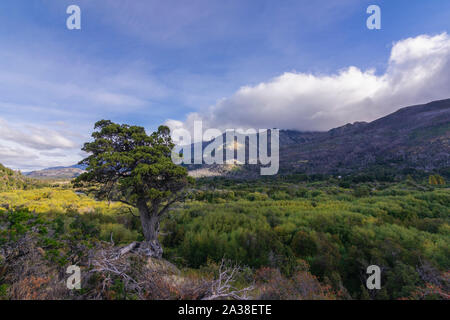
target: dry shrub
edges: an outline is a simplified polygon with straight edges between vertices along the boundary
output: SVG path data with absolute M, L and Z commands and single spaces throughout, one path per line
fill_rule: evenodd
M 48 277 L 44 278 L 42 277 L 30 276 L 21 280 L 13 284 L 10 289 L 11 298 L 15 299 L 26 300 L 45 300 L 51 297 L 50 293 L 48 289 L 50 280 Z
M 67 289 L 65 285 L 64 278 L 57 266 L 48 263 L 44 258 L 45 251 L 36 245 L 36 238 L 27 233 L 15 242 L 4 246 L 1 251 L 4 258 L 3 267 L 3 282 L 9 284 L 8 298 L 15 300 L 33 300 L 56 299 L 65 299 L 68 295 Z
M 234 287 L 235 279 L 241 270 L 238 266 L 232 266 L 222 262 L 219 268 L 217 277 L 209 279 L 194 275 L 182 276 L 180 271 L 173 265 L 167 261 L 162 259 L 149 258 L 140 251 L 138 243 L 133 243 L 125 247 L 116 247 L 111 243 L 99 242 L 85 254 L 80 257 L 74 253 L 82 251 L 77 245 L 66 243 L 69 248 L 69 252 L 73 252 L 66 264 L 77 264 L 81 269 L 81 284 L 82 290 L 69 290 L 66 286 L 66 281 L 69 276 L 66 272 L 67 265 L 63 266 L 48 260 L 45 250 L 38 246 L 38 239 L 35 232 L 30 232 L 0 248 L 1 263 L 0 268 L 0 281 L 7 285 L 7 298 L 15 300 L 41 300 L 80 299 L 149 299 L 153 300 L 184 299 L 188 300 L 207 299 L 248 299 L 247 293 L 253 288 L 238 289 Z
M 433 269 L 433 273 L 428 272 L 428 277 L 424 275 L 425 271 L 424 273 L 419 272 L 423 280 L 425 280 L 425 285 L 416 289 L 409 298 L 402 298 L 402 300 L 412 299 L 413 300 L 426 300 L 430 299 L 443 300 L 450 300 L 450 272 L 448 271 L 441 274 L 437 271 Z
M 317 278 L 307 271 L 298 271 L 289 279 L 283 276 L 278 269 L 268 268 L 261 268 L 256 273 L 257 287 L 260 293 L 259 299 L 268 300 L 329 300 L 336 299 L 337 294 L 332 290 L 330 286 L 321 284 Z
M 248 299 L 247 293 L 252 290 L 252 287 L 240 289 L 234 287 L 235 278 L 241 270 L 238 266 L 231 266 L 222 261 L 217 278 L 211 280 L 194 276 L 180 276 L 180 271 L 168 261 L 161 259 L 149 258 L 139 253 L 139 249 L 135 251 L 119 249 L 105 243 L 101 246 L 91 251 L 89 260 L 90 280 L 95 279 L 96 284 L 91 292 L 87 294 L 84 298 L 103 299 L 135 299 L 166 300 L 173 299 L 177 300 Z M 94 283 L 88 279 L 87 284 Z

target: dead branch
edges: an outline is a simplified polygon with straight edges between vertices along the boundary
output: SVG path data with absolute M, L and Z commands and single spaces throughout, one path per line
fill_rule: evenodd
M 126 254 L 134 249 L 138 244 L 137 242 L 134 242 L 124 247 L 119 250 L 119 256 L 125 255 Z
M 141 299 L 142 297 L 143 288 L 140 283 L 128 274 L 129 266 L 128 260 L 122 257 L 131 251 L 137 246 L 137 242 L 134 242 L 129 245 L 119 249 L 112 247 L 104 249 L 95 250 L 89 260 L 89 264 L 92 268 L 90 272 L 101 272 L 105 277 L 102 284 L 102 290 L 103 292 L 112 281 L 110 275 L 118 276 L 122 278 L 127 287 L 132 288 L 138 294 Z
M 235 281 L 235 276 L 243 270 L 238 265 L 232 266 L 226 265 L 225 261 L 222 259 L 219 269 L 219 274 L 218 279 L 214 280 L 211 284 L 210 294 L 201 300 L 207 300 L 224 299 L 231 298 L 237 300 L 247 300 L 252 298 L 247 294 L 254 289 L 254 286 L 247 287 L 239 290 L 232 285 Z

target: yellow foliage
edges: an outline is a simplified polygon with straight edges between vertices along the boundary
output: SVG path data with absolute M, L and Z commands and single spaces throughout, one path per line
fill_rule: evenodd
M 109 202 L 103 201 L 98 201 L 86 195 L 78 194 L 72 190 L 57 188 L 41 188 L 43 189 L 23 190 L 18 190 L 11 192 L 6 192 L 0 193 L 0 202 L 3 206 L 1 210 L 7 210 L 3 207 L 15 208 L 19 208 L 23 207 L 38 213 L 43 213 L 52 211 L 57 212 L 77 211 L 81 213 L 88 213 L 97 212 L 107 214 L 115 211 L 124 207 L 124 205 L 120 203 Z

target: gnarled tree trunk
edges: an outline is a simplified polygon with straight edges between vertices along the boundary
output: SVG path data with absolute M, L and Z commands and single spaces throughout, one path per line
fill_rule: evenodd
M 160 244 L 158 239 L 160 218 L 158 215 L 157 211 L 149 210 L 148 206 L 146 202 L 142 200 L 143 201 L 139 201 L 138 206 L 145 242 L 140 245 L 139 250 L 145 253 L 146 255 L 157 258 L 162 258 L 163 250 Z

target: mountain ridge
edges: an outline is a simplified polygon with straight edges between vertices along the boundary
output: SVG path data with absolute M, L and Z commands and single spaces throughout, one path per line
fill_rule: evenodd
M 428 172 L 450 168 L 450 99 L 444 99 L 424 104 L 405 107 L 385 116 L 370 122 L 359 121 L 321 132 L 306 132 L 294 130 L 280 130 L 280 174 L 288 174 L 294 172 L 300 172 L 310 174 L 349 174 L 379 166 L 400 170 L 410 169 Z M 200 172 L 199 176 L 236 175 L 242 176 L 249 175 L 255 175 L 258 166 L 245 165 L 240 167 L 241 170 L 229 170 L 237 167 L 233 166 L 205 165 L 186 165 L 194 177 Z M 67 179 L 76 177 L 83 172 L 85 168 L 76 164 L 68 167 L 53 167 L 27 173 L 26 176 L 39 179 Z M 203 142 L 204 149 L 211 142 Z
M 84 172 L 85 167 L 80 165 L 75 164 L 75 165 L 65 167 L 63 166 L 56 167 L 52 167 L 40 170 L 34 171 L 29 172 L 25 174 L 28 177 L 36 179 L 57 179 L 55 180 L 62 179 L 70 179 L 74 178 L 78 176 Z
M 305 132 L 293 130 L 280 130 L 280 173 L 302 172 L 309 174 L 348 174 L 378 166 L 400 170 L 417 170 L 427 172 L 444 169 L 450 167 L 450 98 L 419 105 L 404 107 L 390 114 L 370 122 L 359 122 L 351 123 L 323 132 Z M 194 166 L 190 165 L 190 169 L 205 169 L 218 170 L 216 165 L 208 165 Z M 244 171 L 249 172 L 257 172 L 247 164 Z M 239 176 L 245 173 L 239 171 Z

